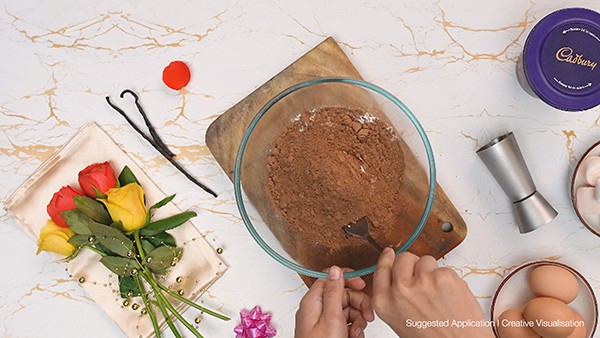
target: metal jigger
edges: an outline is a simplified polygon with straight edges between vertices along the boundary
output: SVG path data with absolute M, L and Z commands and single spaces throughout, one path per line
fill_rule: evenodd
M 557 212 L 537 190 L 531 176 L 515 138 L 512 132 L 496 138 L 486 145 L 477 150 L 477 154 L 492 174 L 513 203 L 513 209 L 519 229 L 520 233 L 527 233 L 536 229 L 541 226 L 550 222 L 557 216 Z

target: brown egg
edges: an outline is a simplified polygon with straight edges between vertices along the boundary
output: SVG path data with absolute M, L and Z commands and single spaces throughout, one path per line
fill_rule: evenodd
M 574 320 L 574 313 L 566 304 L 556 299 L 548 297 L 539 297 L 531 300 L 527 303 L 523 311 L 523 317 L 528 321 L 533 321 L 533 330 L 540 335 L 546 338 L 567 338 L 574 330 L 575 326 L 566 324 Z
M 521 311 L 516 309 L 510 309 L 503 312 L 499 317 L 496 323 L 496 329 L 498 334 L 500 338 L 542 338 L 530 327 L 529 327 L 523 316 Z
M 533 269 L 529 275 L 529 285 L 533 293 L 539 297 L 551 297 L 562 301 L 565 303 L 570 303 L 577 297 L 579 290 L 579 283 L 575 275 L 566 269 L 559 266 L 547 265 L 543 265 Z
M 584 319 L 583 318 L 579 313 L 575 312 L 574 313 L 574 320 L 578 323 L 584 324 L 580 326 L 576 325 L 574 331 L 566 338 L 587 338 L 587 332 Z

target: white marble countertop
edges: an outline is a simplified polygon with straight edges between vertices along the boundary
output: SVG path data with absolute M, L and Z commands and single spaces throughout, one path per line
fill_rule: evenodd
M 598 0 L 525 0 L 321 1 L 97 1 L 23 1 L 5 2 L 0 10 L 0 173 L 0 200 L 4 200 L 46 159 L 86 123 L 97 122 L 149 175 L 164 192 L 177 192 L 176 204 L 182 209 L 196 209 L 200 215 L 192 221 L 214 247 L 224 248 L 222 257 L 231 268 L 202 298 L 205 304 L 219 308 L 236 318 L 239 310 L 259 304 L 271 313 L 280 337 L 293 337 L 294 314 L 306 288 L 297 274 L 276 263 L 252 241 L 237 212 L 231 184 L 203 143 L 206 128 L 216 117 L 325 38 L 333 35 L 366 79 L 391 91 L 408 105 L 425 127 L 436 155 L 438 180 L 467 222 L 469 232 L 465 241 L 442 260 L 466 280 L 488 313 L 491 297 L 501 280 L 514 266 L 533 259 L 550 258 L 569 264 L 584 274 L 598 293 L 600 289 L 600 239 L 583 227 L 572 210 L 568 189 L 571 172 L 579 156 L 599 138 L 600 108 L 581 113 L 562 113 L 527 95 L 518 85 L 514 67 L 530 28 L 541 18 L 558 8 L 580 6 L 600 11 Z M 0 211 L 0 267 L 0 337 L 120 337 L 120 329 L 84 294 L 77 282 L 66 274 L 63 263 L 53 262 L 48 254 L 35 255 L 36 245 L 4 211 Z M 474 152 L 477 148 L 505 131 L 514 131 L 539 189 L 559 212 L 558 219 L 527 236 L 519 234 L 507 198 Z M 103 100 L 108 95 L 115 97 L 126 87 L 137 91 L 159 133 L 189 171 L 220 193 L 216 200 L 194 187 L 125 123 Z M 164 87 L 160 72 L 170 61 L 180 59 L 192 66 L 192 82 L 181 94 Z M 208 337 L 231 337 L 238 318 L 226 323 L 207 317 L 198 327 Z M 391 331 L 379 320 L 366 329 L 367 337 L 393 337 Z M 193 320 L 196 314 L 189 310 L 185 315 Z

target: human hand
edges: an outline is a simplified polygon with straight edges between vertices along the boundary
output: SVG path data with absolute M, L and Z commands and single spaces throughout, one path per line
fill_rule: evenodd
M 374 314 L 370 299 L 367 295 L 359 291 L 366 286 L 362 278 L 354 278 L 344 281 L 340 267 L 333 266 L 329 269 L 327 279 L 318 279 L 311 287 L 301 301 L 296 316 L 296 323 L 295 338 L 325 337 L 330 338 L 355 338 L 364 337 L 364 330 L 369 322 L 374 320 Z
M 466 338 L 494 338 L 491 328 L 487 327 L 475 327 L 475 322 L 486 323 L 484 314 L 479 304 L 466 283 L 452 270 L 448 268 L 439 268 L 435 259 L 430 256 L 419 257 L 411 253 L 405 252 L 396 256 L 392 248 L 386 248 L 381 255 L 374 275 L 373 286 L 373 306 L 378 316 L 390 326 L 397 334 L 403 338 L 417 337 L 422 338 L 453 338 L 457 337 Z M 463 328 L 451 325 L 454 319 L 458 323 L 465 323 L 469 320 L 473 321 L 471 325 Z

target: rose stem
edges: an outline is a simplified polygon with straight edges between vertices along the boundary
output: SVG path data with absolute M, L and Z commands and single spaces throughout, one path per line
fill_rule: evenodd
M 144 262 L 146 258 L 145 255 L 143 248 L 141 244 L 140 231 L 138 228 L 137 230 L 135 230 L 133 234 L 137 249 L 141 259 L 143 263 Z
M 167 287 L 160 283 L 155 281 L 156 285 L 161 289 L 168 293 L 171 296 L 186 304 L 214 317 L 221 319 L 229 322 L 230 318 L 226 316 L 213 311 L 195 303 L 191 301 L 168 289 Z M 139 230 L 135 230 L 133 234 L 140 257 L 145 262 L 145 255 L 141 243 L 139 234 Z
M 179 332 L 170 318 L 170 317 L 165 308 L 165 306 L 164 302 L 168 302 L 167 301 L 162 299 L 161 297 L 160 290 L 153 288 L 158 304 L 158 306 L 165 319 L 167 323 L 167 324 L 173 333 L 176 338 L 182 338 L 181 334 Z
M 157 288 L 154 282 L 151 277 L 140 262 L 140 266 L 142 266 L 142 277 L 149 283 L 155 294 L 157 301 L 157 305 L 160 311 L 163 315 L 167 324 L 173 333 L 177 338 L 182 338 L 176 327 L 174 325 L 161 300 L 159 296 L 160 289 Z M 143 263 L 145 260 L 145 254 L 142 246 L 140 237 L 139 233 L 140 229 L 136 229 L 133 234 L 138 252 Z M 140 288 L 145 305 L 147 300 L 145 299 L 144 290 L 143 288 Z M 139 281 L 139 275 L 135 277 L 140 286 L 142 285 Z M 149 305 L 146 305 L 149 314 L 151 314 Z M 153 326 L 155 324 L 155 320 L 153 320 Z M 155 325 L 155 331 L 156 331 L 157 327 Z
M 145 271 L 141 274 L 147 282 L 151 285 L 155 292 L 156 297 L 160 304 L 165 305 L 173 315 L 189 330 L 197 337 L 204 338 L 193 326 L 182 317 L 179 313 L 169 302 L 162 293 L 161 290 L 157 284 L 157 282 L 153 279 L 151 275 Z
M 98 249 L 90 245 L 83 245 L 82 247 L 86 248 L 95 252 L 98 254 L 102 257 L 106 256 L 106 253 L 105 253 Z
M 180 165 L 173 159 L 171 153 L 157 135 L 155 139 L 153 139 L 142 132 L 139 128 L 127 115 L 124 111 L 112 103 L 107 95 L 106 99 L 107 103 L 116 111 L 125 118 L 128 123 L 133 127 L 135 131 L 145 139 L 189 180 L 196 185 L 208 193 L 215 197 L 219 196 L 215 192 L 197 180 L 192 176 Z M 137 95 L 130 90 L 128 88 L 120 94 L 122 99 L 125 93 L 129 93 L 133 95 L 136 101 L 136 105 L 140 110 L 140 114 L 145 117 L 145 113 L 139 104 Z M 152 126 L 147 124 L 151 134 L 154 137 L 155 132 Z
M 145 289 L 140 279 L 139 275 L 136 275 L 134 279 L 135 279 L 137 286 L 140 291 L 142 299 L 150 318 L 157 338 L 161 338 L 160 328 L 159 328 L 156 317 L 151 304 L 148 300 L 147 295 L 146 297 Z
M 160 289 L 164 290 L 168 294 L 173 297 L 186 304 L 214 317 L 221 319 L 225 321 L 229 321 L 231 318 L 222 314 L 220 314 L 204 307 L 193 302 L 168 289 L 167 287 L 162 284 L 157 282 L 158 285 Z
M 161 299 L 172 314 L 191 332 L 197 337 L 200 338 L 204 338 L 190 323 L 186 321 L 186 320 L 166 299 L 159 289 L 157 295 L 159 299 Z

